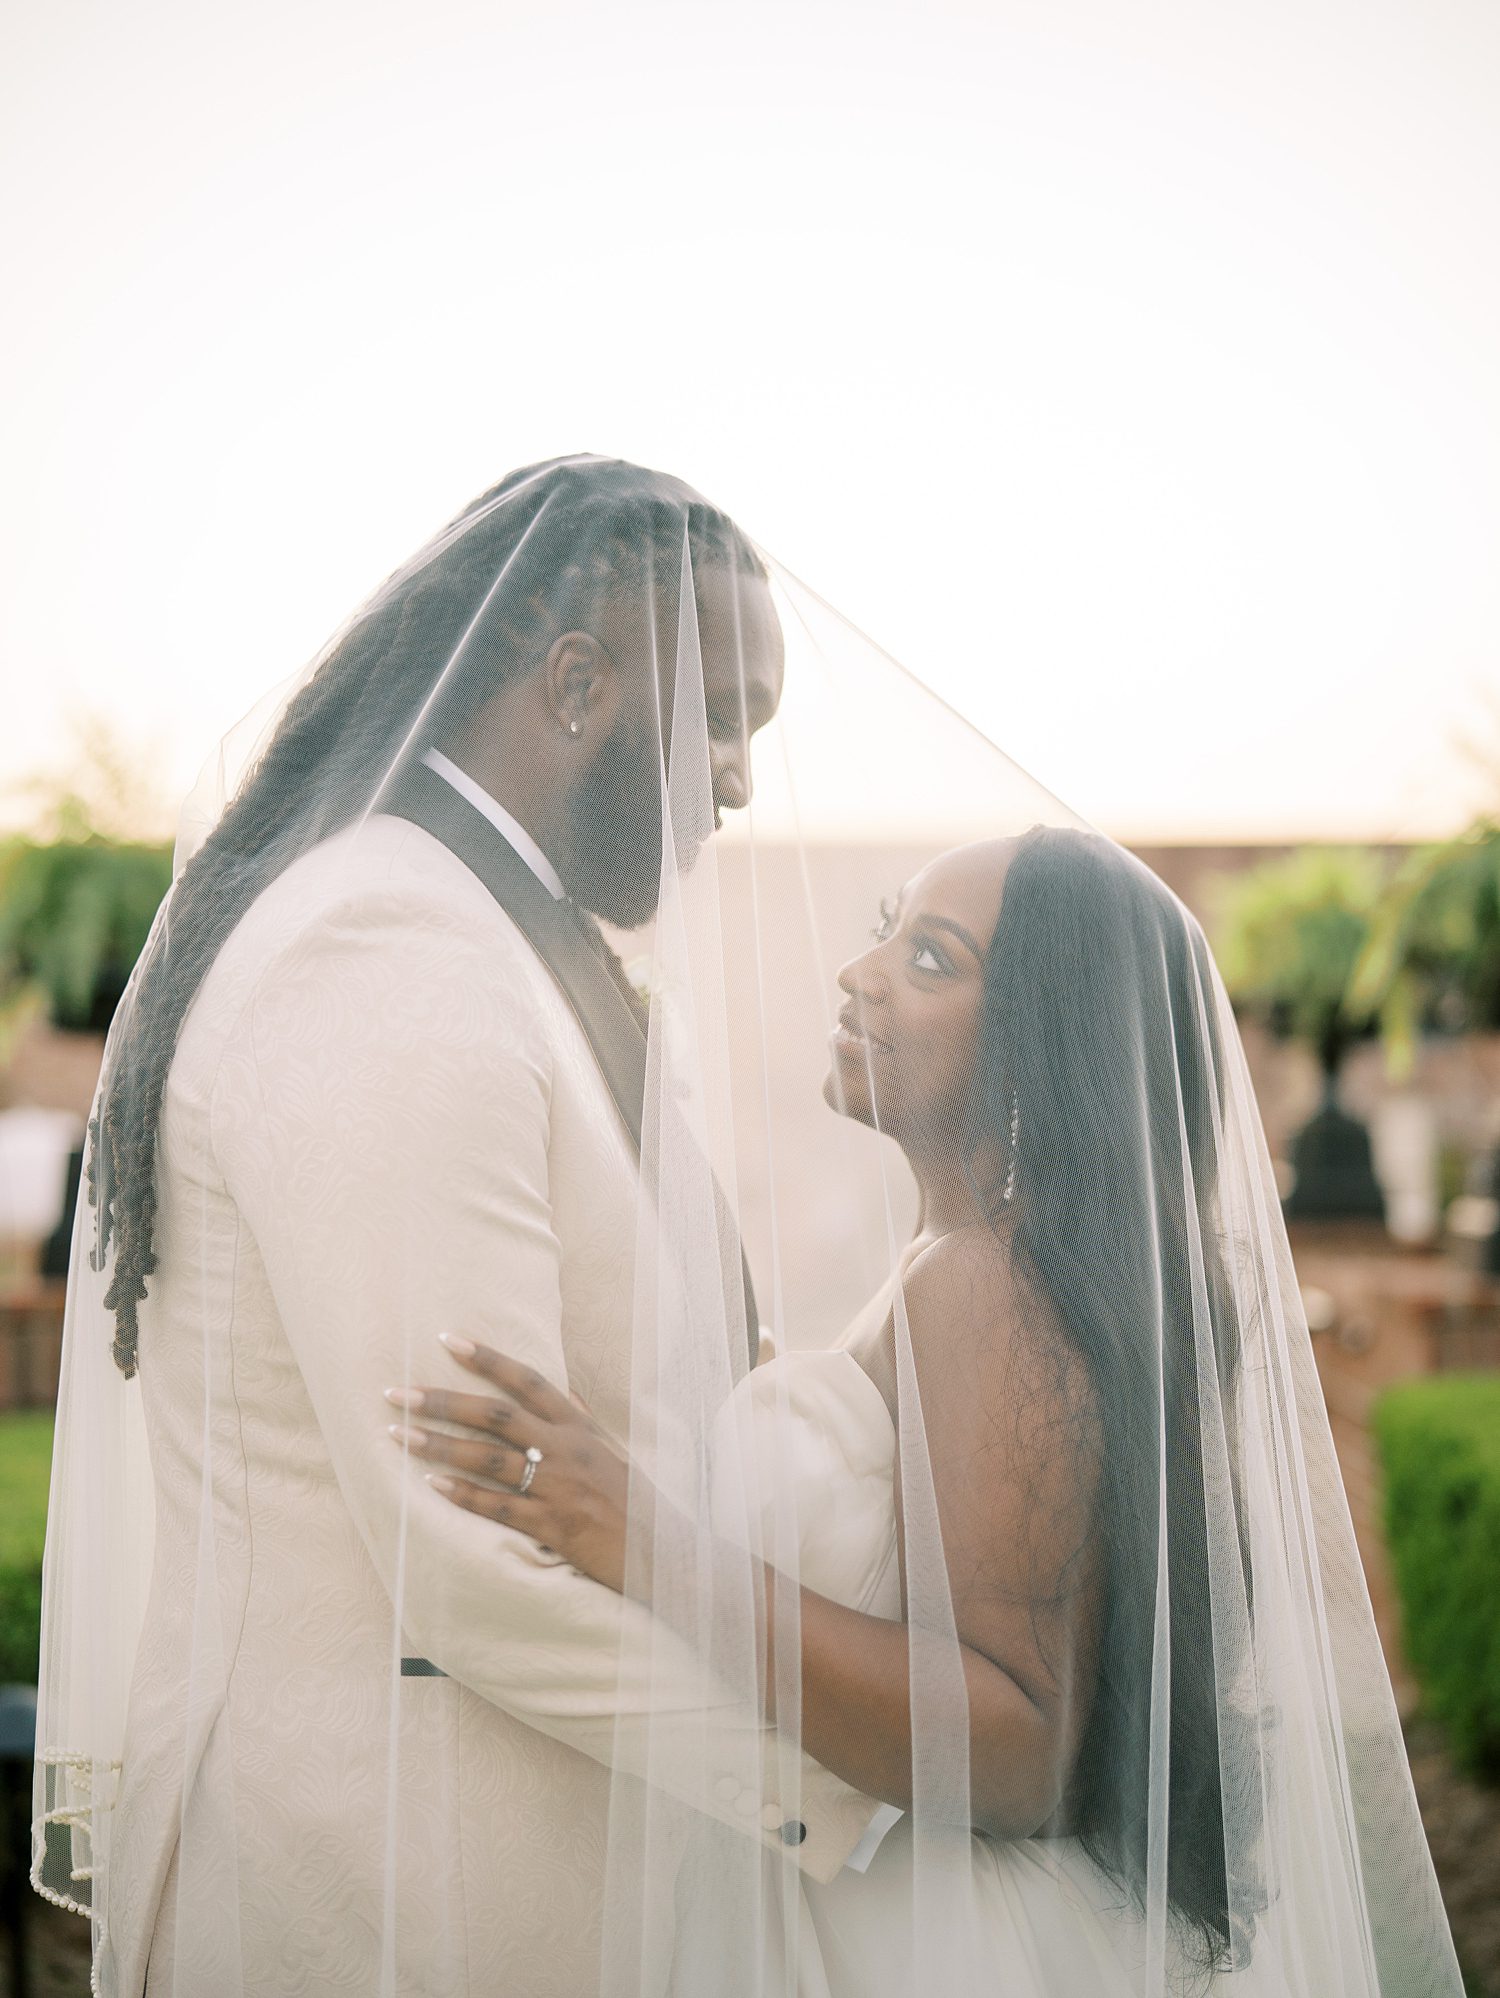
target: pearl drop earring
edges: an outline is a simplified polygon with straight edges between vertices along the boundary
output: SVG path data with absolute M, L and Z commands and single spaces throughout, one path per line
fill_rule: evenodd
M 1010 1156 L 1009 1167 L 1001 1198 L 1006 1205 L 1012 1201 L 1016 1186 L 1018 1157 L 1019 1111 L 1017 1094 L 1013 1090 L 1010 1126 Z

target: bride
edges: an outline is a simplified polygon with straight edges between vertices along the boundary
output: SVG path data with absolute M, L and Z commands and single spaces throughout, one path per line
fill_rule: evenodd
M 1311 1689 L 1321 1666 L 1311 1647 L 1270 1693 L 1296 1629 L 1293 1578 L 1273 1570 L 1280 1495 L 1254 1475 L 1270 1307 L 1223 1225 L 1247 1189 L 1225 1186 L 1237 1089 L 1201 931 L 1153 874 L 1096 834 L 1040 829 L 942 854 L 908 881 L 864 954 L 844 967 L 826 1100 L 899 1144 L 919 1187 L 918 1221 L 892 1279 L 832 1351 L 788 1351 L 746 1378 L 717 1424 L 715 1455 L 774 1467 L 751 1503 L 766 1713 L 794 1698 L 804 1751 L 901 1815 L 867 1868 L 800 1883 L 806 1915 L 796 1946 L 799 1992 L 995 1991 L 1016 1998 L 1198 1987 L 1293 1994 L 1441 1989 L 1446 1938 L 1406 1939 L 1382 1962 L 1354 1845 L 1325 1786 Z M 662 1604 L 658 1569 L 700 1534 L 581 1405 L 504 1355 L 449 1335 L 447 1347 L 499 1394 L 398 1389 L 395 1435 L 451 1502 L 538 1542 L 608 1588 Z M 967 1749 L 947 1800 L 922 1776 L 945 1717 L 940 1663 L 923 1673 L 913 1603 L 934 1598 L 906 1512 L 916 1457 L 929 1482 L 961 1676 L 945 1718 Z M 793 1591 L 773 1563 L 788 1505 L 798 1524 Z M 714 1533 L 732 1540 L 742 1510 L 719 1473 Z M 797 1633 L 796 1685 L 776 1662 L 781 1618 Z

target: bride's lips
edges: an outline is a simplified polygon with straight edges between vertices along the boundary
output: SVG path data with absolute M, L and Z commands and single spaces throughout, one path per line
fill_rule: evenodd
M 834 1047 L 862 1056 L 887 1055 L 892 1052 L 891 1044 L 879 1039 L 862 1026 L 856 1014 L 848 1007 L 838 1014 L 837 1024 L 830 1037 Z

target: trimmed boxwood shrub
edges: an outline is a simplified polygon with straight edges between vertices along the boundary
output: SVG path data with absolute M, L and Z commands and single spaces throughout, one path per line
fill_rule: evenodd
M 1456 1759 L 1483 1779 L 1500 1780 L 1500 1375 L 1453 1375 L 1406 1382 L 1387 1391 L 1374 1406 L 1373 1427 L 1384 1471 L 1387 1539 L 1401 1605 L 1404 1650 L 1421 1687 L 1425 1709 L 1444 1725 Z
M 0 1416 L 0 1683 L 36 1683 L 38 1670 L 42 1559 L 54 1419 L 50 1411 L 26 1411 Z

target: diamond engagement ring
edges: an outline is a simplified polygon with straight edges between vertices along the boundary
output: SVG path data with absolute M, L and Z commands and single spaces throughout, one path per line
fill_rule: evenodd
M 543 1453 L 534 1445 L 525 1450 L 525 1464 L 520 1481 L 516 1488 L 518 1495 L 523 1495 L 527 1493 L 534 1479 L 537 1469 L 543 1460 Z

